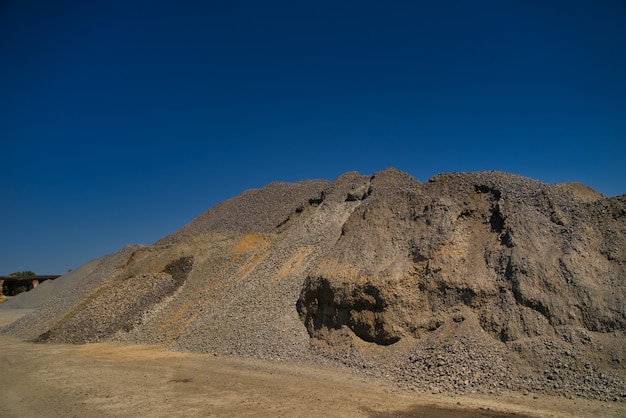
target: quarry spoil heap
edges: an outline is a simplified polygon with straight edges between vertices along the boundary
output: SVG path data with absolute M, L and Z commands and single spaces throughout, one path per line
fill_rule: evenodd
M 626 402 L 626 304 L 626 196 L 608 198 L 579 183 L 551 185 L 516 175 L 498 172 L 440 174 L 423 183 L 396 169 L 386 169 L 368 177 L 351 171 L 331 182 L 320 180 L 273 184 L 246 192 L 213 207 L 171 235 L 150 246 L 128 246 L 2 305 L 21 304 L 39 309 L 5 328 L 4 332 L 27 340 L 72 343 L 109 341 L 165 345 L 173 350 L 280 360 L 333 363 L 360 373 L 388 377 L 401 387 L 445 393 L 496 393 L 513 390 Z

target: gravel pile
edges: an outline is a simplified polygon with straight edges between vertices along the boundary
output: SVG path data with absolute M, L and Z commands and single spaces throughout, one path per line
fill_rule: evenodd
M 401 388 L 436 393 L 474 393 L 495 394 L 513 391 L 626 402 L 625 364 L 626 299 L 626 197 L 606 198 L 581 185 L 550 185 L 519 176 L 496 172 L 441 174 L 422 184 L 399 170 L 389 169 L 368 177 L 349 172 L 330 182 L 319 180 L 291 184 L 277 183 L 241 194 L 208 210 L 179 231 L 150 246 L 130 246 L 99 260 L 98 265 L 72 278 L 73 285 L 56 293 L 35 312 L 3 330 L 27 340 L 80 343 L 104 341 L 167 345 L 173 350 L 274 360 L 332 364 L 359 373 L 389 379 Z
M 251 189 L 231 199 L 225 201 L 211 208 L 186 225 L 178 231 L 160 240 L 156 244 L 168 244 L 180 242 L 188 237 L 210 231 L 225 230 L 244 232 L 269 232 L 282 222 L 286 220 L 296 207 L 303 205 L 310 199 L 319 196 L 324 189 L 330 184 L 326 180 L 309 180 L 296 183 L 284 183 L 280 182 L 272 183 L 261 189 Z
M 73 311 L 80 311 L 81 307 L 88 305 L 89 296 L 97 292 L 99 288 L 115 277 L 119 275 L 128 260 L 136 250 L 142 247 L 137 245 L 128 245 L 116 253 L 102 257 L 97 263 L 97 267 L 90 266 L 85 275 L 67 274 L 72 282 L 67 283 L 68 279 L 64 276 L 56 280 L 62 282 L 57 284 L 58 291 L 37 310 L 21 318 L 3 329 L 3 331 L 26 340 L 34 340 L 48 332 Z

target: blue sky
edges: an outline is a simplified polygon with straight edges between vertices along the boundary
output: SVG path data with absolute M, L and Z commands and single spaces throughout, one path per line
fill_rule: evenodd
M 29 269 L 41 274 L 59 274 L 132 243 L 149 244 L 176 230 L 208 208 L 247 189 L 261 187 L 271 182 L 323 178 L 331 180 L 347 170 L 369 174 L 393 165 L 423 181 L 440 172 L 491 170 L 512 172 L 547 182 L 579 181 L 609 196 L 626 193 L 626 2 L 622 0 L 328 1 L 58 1 L 4 0 L 0 7 L 0 274 Z

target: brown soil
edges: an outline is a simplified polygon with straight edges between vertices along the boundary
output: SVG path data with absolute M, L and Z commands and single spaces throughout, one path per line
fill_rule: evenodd
M 240 416 L 271 417 L 282 416 L 403 417 L 498 417 L 543 416 L 624 416 L 626 409 L 624 404 L 517 394 L 496 397 L 470 396 L 453 397 L 398 390 L 383 381 L 325 367 L 315 367 L 295 362 L 278 363 L 259 360 L 231 358 L 211 355 L 172 352 L 158 346 L 126 345 L 104 343 L 80 345 L 27 343 L 5 335 L 0 335 L 0 417 L 101 417 Z M 6 325 L 24 312 L 0 311 L 0 325 Z

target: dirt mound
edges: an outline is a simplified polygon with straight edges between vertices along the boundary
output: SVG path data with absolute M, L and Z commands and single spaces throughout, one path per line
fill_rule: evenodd
M 623 307 L 626 253 L 624 197 L 590 202 L 574 200 L 560 189 L 517 176 L 495 173 L 438 176 L 420 187 L 409 182 L 389 181 L 387 172 L 373 177 L 368 195 L 344 224 L 341 236 L 328 256 L 319 261 L 305 285 L 300 304 L 311 334 L 322 328 L 339 329 L 345 324 L 364 340 L 384 344 L 394 343 L 407 334 L 419 338 L 452 318 L 455 308 L 467 306 L 478 314 L 483 329 L 503 342 L 541 335 L 554 335 L 569 327 L 604 333 L 624 330 L 626 323 Z
M 400 386 L 428 391 L 463 393 L 515 390 L 625 401 L 626 327 L 626 196 L 607 198 L 580 184 L 551 185 L 519 176 L 497 172 L 441 174 L 423 184 L 399 170 L 386 169 L 370 177 L 348 172 L 332 182 L 273 183 L 262 189 L 248 191 L 209 210 L 177 232 L 148 247 L 129 247 L 100 261 L 97 267 L 76 281 L 78 287 L 59 294 L 34 313 L 7 327 L 5 331 L 25 339 L 67 342 L 115 341 L 166 345 L 175 350 L 272 359 L 296 359 L 313 362 L 338 362 L 361 372 L 392 379 Z

